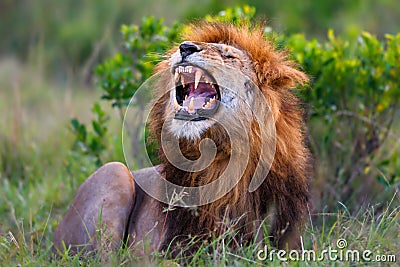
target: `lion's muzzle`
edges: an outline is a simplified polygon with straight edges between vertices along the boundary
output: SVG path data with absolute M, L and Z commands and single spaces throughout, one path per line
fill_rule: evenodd
M 176 112 L 175 119 L 184 120 L 203 120 L 208 119 L 214 115 L 218 108 L 221 97 L 219 87 L 213 76 L 204 69 L 194 65 L 188 64 L 181 64 L 183 65 L 176 66 L 173 71 L 176 92 L 174 102 L 174 108 Z

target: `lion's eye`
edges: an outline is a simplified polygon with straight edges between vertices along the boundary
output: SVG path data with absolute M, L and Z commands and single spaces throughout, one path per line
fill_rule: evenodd
M 235 59 L 236 57 L 234 55 L 230 54 L 225 54 L 224 56 L 227 58 L 231 59 Z
M 220 52 L 223 57 L 227 59 L 236 59 L 240 58 L 240 54 L 238 50 L 239 49 L 234 48 L 234 47 L 223 44 L 218 44 L 216 45 Z

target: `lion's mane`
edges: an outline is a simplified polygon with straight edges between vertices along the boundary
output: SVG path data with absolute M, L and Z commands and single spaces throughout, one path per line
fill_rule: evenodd
M 306 217 L 309 187 L 308 178 L 310 174 L 310 154 L 305 144 L 306 138 L 303 114 L 299 101 L 291 90 L 298 85 L 304 85 L 308 80 L 307 76 L 296 68 L 295 63 L 288 59 L 287 51 L 278 51 L 271 42 L 266 40 L 263 31 L 263 25 L 253 26 L 246 25 L 236 26 L 224 23 L 198 22 L 187 29 L 182 37 L 183 40 L 213 43 L 221 43 L 233 46 L 246 52 L 251 60 L 255 71 L 254 82 L 261 90 L 272 110 L 276 128 L 276 152 L 269 174 L 261 186 L 254 192 L 249 193 L 248 188 L 260 156 L 261 141 L 268 137 L 260 136 L 262 132 L 257 124 L 252 124 L 250 131 L 250 158 L 243 176 L 233 190 L 215 202 L 194 209 L 177 208 L 169 212 L 166 222 L 167 234 L 164 246 L 174 238 L 179 241 L 188 235 L 209 236 L 221 234 L 226 228 L 226 219 L 236 219 L 234 228 L 245 241 L 253 238 L 258 222 L 263 220 L 271 206 L 275 207 L 275 217 L 271 231 L 272 241 L 278 246 L 285 240 L 281 237 L 284 231 L 295 233 L 302 225 Z M 216 125 L 207 130 L 202 137 L 209 137 L 217 144 L 217 156 L 212 164 L 201 172 L 184 172 L 171 165 L 166 158 L 164 151 L 160 148 L 159 155 L 164 167 L 163 171 L 166 179 L 176 184 L 187 186 L 198 186 L 207 184 L 219 177 L 226 167 L 229 160 L 231 144 L 227 135 L 223 128 Z M 159 100 L 151 114 L 150 123 L 150 132 L 155 139 L 160 141 L 161 129 L 165 119 L 165 106 L 169 104 L 169 94 Z M 200 155 L 198 147 L 200 140 L 180 140 L 180 147 L 183 155 L 190 159 L 197 159 Z M 157 72 L 170 68 L 165 60 L 157 66 Z M 165 92 L 165 87 L 157 90 Z

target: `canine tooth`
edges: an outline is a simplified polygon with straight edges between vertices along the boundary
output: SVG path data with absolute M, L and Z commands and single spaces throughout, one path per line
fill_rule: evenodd
M 176 99 L 174 99 L 174 108 L 177 112 L 179 110 L 181 106 L 179 105 Z
M 197 72 L 196 70 L 195 77 L 195 89 L 197 89 L 199 82 L 203 74 L 202 71 L 198 70 Z
M 188 96 L 189 95 L 185 95 L 185 100 L 187 100 Z
M 194 110 L 194 97 L 192 97 L 189 104 L 189 110 L 192 111 Z
M 184 88 L 185 86 L 185 82 L 183 74 L 181 77 L 181 83 Z
M 175 83 L 177 83 L 179 79 L 179 75 L 178 71 L 175 71 L 175 73 L 174 77 Z
M 214 104 L 216 102 L 215 95 L 214 97 L 210 99 L 209 103 Z

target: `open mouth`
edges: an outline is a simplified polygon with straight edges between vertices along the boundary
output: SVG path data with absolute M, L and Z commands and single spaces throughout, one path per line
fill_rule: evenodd
M 214 115 L 218 108 L 220 99 L 221 99 L 219 88 L 214 78 L 205 70 L 197 66 L 191 65 L 179 65 L 174 70 L 174 76 L 176 96 L 174 100 L 175 119 L 186 120 L 204 120 L 209 118 Z

